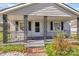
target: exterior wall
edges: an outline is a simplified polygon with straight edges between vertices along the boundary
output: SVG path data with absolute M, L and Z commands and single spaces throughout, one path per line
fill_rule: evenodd
M 52 25 L 54 26 L 52 32 L 50 29 L 50 21 L 53 21 L 53 23 L 57 23 L 61 23 L 61 21 L 63 21 L 64 25 L 63 23 L 64 28 L 63 26 L 63 32 L 66 32 L 68 37 L 69 34 L 69 37 L 71 33 L 71 29 L 70 20 L 65 19 L 67 20 L 65 20 L 63 17 L 61 18 L 54 19 L 50 17 L 48 17 L 48 25 L 47 23 L 48 27 L 47 28 L 48 36 L 53 36 L 51 37 L 55 36 L 55 35 L 57 31 L 56 32 L 54 24 Z M 60 24 L 60 28 L 61 28 L 61 24 Z M 64 19 L 62 19 L 62 18 L 63 18 Z
M 2 15 L 0 15 L 0 31 L 3 31 L 3 22 Z
M 18 15 L 8 15 L 8 22 L 10 25 L 10 32 L 14 32 L 15 30 L 15 21 L 19 21 L 24 20 L 23 17 L 24 16 Z M 20 29 L 19 28 L 19 30 L 20 30 Z
M 77 34 L 77 19 L 73 19 L 71 22 L 71 33 L 73 34 Z
M 43 36 L 44 31 L 43 30 L 43 17 L 39 16 L 29 16 L 28 20 L 31 21 L 32 25 L 32 30 L 30 32 L 28 29 L 28 36 L 33 36 L 31 37 L 36 36 Z M 40 22 L 40 33 L 35 33 L 35 22 Z

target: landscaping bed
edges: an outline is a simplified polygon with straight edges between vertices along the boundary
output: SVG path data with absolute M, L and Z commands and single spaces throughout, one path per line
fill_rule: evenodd
M 73 44 L 74 48 L 70 50 L 72 51 L 69 51 L 69 53 L 65 55 L 66 54 L 61 55 L 63 54 L 57 55 L 55 51 L 56 51 L 54 47 L 54 45 L 50 44 L 46 44 L 45 48 L 46 50 L 47 55 L 50 56 L 79 56 L 79 45 L 74 45 Z M 64 51 L 64 53 L 65 53 L 65 52 Z

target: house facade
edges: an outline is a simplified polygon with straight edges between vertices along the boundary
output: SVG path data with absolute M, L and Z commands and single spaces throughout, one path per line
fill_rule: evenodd
M 31 38 L 31 39 L 35 37 L 37 37 L 37 41 L 39 36 L 39 39 L 41 36 L 41 39 L 46 38 L 44 39 L 51 38 L 52 38 L 56 35 L 57 31 L 61 31 L 67 34 L 65 35 L 68 37 L 70 37 L 73 32 L 74 31 L 75 31 L 76 35 L 78 32 L 78 19 L 77 21 L 79 14 L 77 11 L 70 7 L 65 4 L 53 3 L 30 3 L 28 4 L 24 4 L 14 7 L 1 11 L 0 14 L 2 15 L 3 23 L 3 24 L 7 24 L 10 26 L 4 25 L 3 29 L 5 33 L 6 32 L 10 31 L 9 32 L 11 33 L 11 37 L 14 39 L 16 39 L 15 36 L 20 36 L 19 40 L 20 39 L 25 39 L 27 36 L 27 38 Z M 75 28 L 71 25 L 73 25 L 73 20 L 76 20 L 76 26 L 77 28 L 75 30 L 72 28 Z M 4 41 L 6 41 L 5 38 L 6 38 L 5 36 Z M 4 30 L 7 29 L 8 31 Z M 6 35 L 6 33 L 3 34 Z

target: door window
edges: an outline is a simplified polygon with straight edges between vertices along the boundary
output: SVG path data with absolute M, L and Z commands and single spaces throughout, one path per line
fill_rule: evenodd
M 40 32 L 40 23 L 39 22 L 35 22 L 35 32 Z

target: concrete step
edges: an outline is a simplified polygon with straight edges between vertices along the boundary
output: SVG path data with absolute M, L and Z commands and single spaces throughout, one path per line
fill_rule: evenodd
M 27 43 L 27 47 L 44 47 L 45 45 L 44 44 L 44 40 L 28 40 Z

